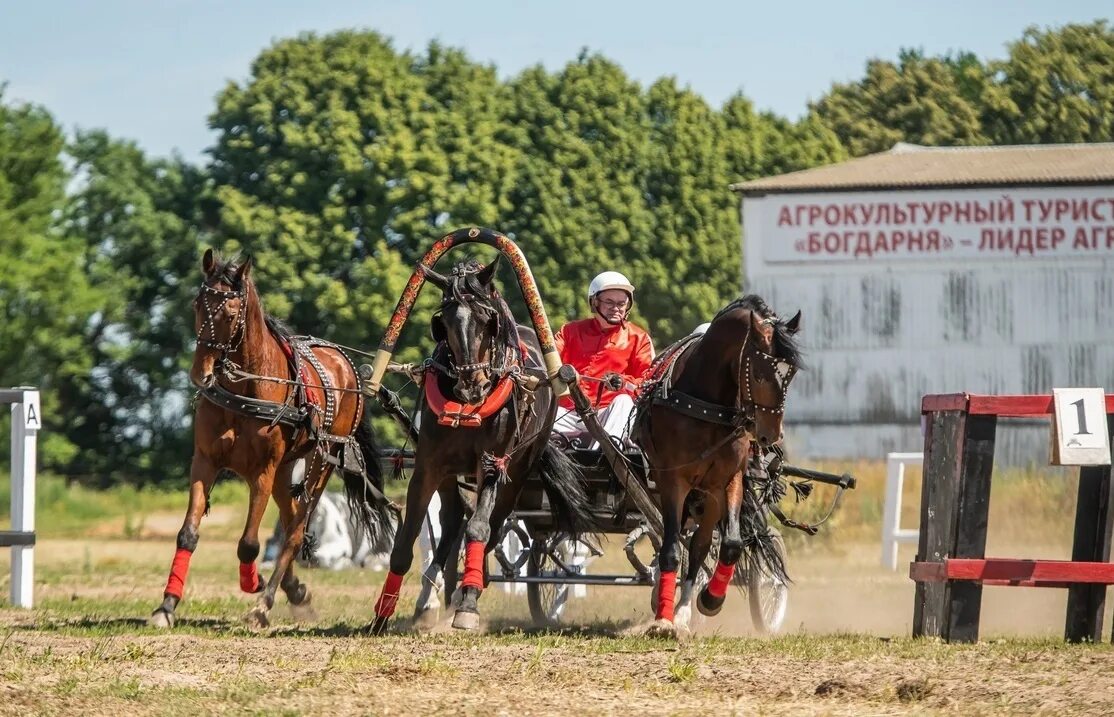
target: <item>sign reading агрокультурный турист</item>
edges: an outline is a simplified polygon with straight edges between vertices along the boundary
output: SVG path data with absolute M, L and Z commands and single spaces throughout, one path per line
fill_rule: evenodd
M 760 210 L 757 218 L 766 263 L 853 261 L 877 262 L 934 259 L 992 259 L 1038 257 L 1114 257 L 1114 187 L 1049 188 L 941 190 L 929 191 L 770 195 L 754 203 Z

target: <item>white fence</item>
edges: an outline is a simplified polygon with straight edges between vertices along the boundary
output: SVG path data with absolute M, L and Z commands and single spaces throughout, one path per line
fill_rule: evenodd
M 0 391 L 0 404 L 11 403 L 11 531 L 0 531 L 0 547 L 11 547 L 11 601 L 14 606 L 28 608 L 33 606 L 35 523 L 35 485 L 37 433 L 43 427 L 38 390 L 32 387 L 18 387 Z
M 918 528 L 902 529 L 900 524 L 901 514 L 902 491 L 906 465 L 915 464 L 923 464 L 923 453 L 919 452 L 911 453 L 887 453 L 887 471 L 884 510 L 882 524 L 882 549 L 881 564 L 891 570 L 898 570 L 898 548 L 900 542 L 917 542 L 919 535 Z

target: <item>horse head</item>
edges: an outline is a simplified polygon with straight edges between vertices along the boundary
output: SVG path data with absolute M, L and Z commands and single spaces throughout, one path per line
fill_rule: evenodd
M 732 303 L 717 315 L 707 333 L 708 339 L 713 341 L 727 334 L 732 337 L 731 374 L 734 378 L 737 407 L 747 415 L 751 422 L 750 431 L 759 444 L 765 446 L 776 442 L 781 438 L 785 402 L 790 383 L 801 365 L 801 356 L 793 337 L 800 330 L 801 312 L 784 321 L 775 316 L 760 298 L 750 295 Z
M 201 388 L 210 386 L 215 382 L 214 366 L 243 344 L 246 332 L 250 276 L 252 261 L 250 257 L 238 265 L 232 260 L 222 261 L 210 247 L 203 255 L 201 266 L 203 279 L 193 303 L 195 317 L 196 345 L 193 362 L 189 375 L 192 383 Z
M 494 276 L 499 262 L 497 258 L 485 267 L 473 260 L 457 263 L 447 277 L 431 269 L 422 267 L 427 279 L 442 291 L 441 305 L 431 320 L 431 333 L 437 342 L 447 347 L 447 366 L 449 374 L 455 381 L 453 390 L 458 400 L 471 404 L 481 403 L 490 393 L 518 346 L 517 328 L 509 309 L 495 287 Z

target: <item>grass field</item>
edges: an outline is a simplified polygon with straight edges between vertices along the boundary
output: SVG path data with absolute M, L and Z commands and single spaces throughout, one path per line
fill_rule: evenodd
M 68 490 L 48 477 L 40 483 L 35 611 L 0 608 L 0 714 L 595 714 L 600 713 L 725 714 L 1104 714 L 1114 698 L 1114 649 L 1109 645 L 1063 645 L 1064 590 L 986 589 L 981 644 L 963 647 L 909 639 L 913 586 L 906 576 L 879 568 L 878 522 L 881 511 L 882 467 L 873 464 L 817 466 L 857 474 L 860 483 L 817 537 L 788 536 L 792 578 L 786 635 L 764 639 L 753 634 L 743 595 L 732 594 L 723 614 L 700 625 L 694 637 L 678 642 L 646 638 L 640 631 L 651 615 L 645 588 L 591 588 L 586 599 L 569 601 L 566 630 L 541 634 L 530 629 L 525 598 L 491 586 L 480 603 L 487 620 L 482 635 L 458 634 L 445 627 L 429 636 L 412 634 L 403 619 L 382 639 L 362 636 L 383 575 L 373 571 L 302 571 L 314 594 L 317 620 L 297 623 L 280 598 L 271 630 L 253 633 L 239 622 L 253 600 L 237 592 L 235 547 L 246 503 L 243 487 L 231 482 L 218 487 L 191 570 L 179 626 L 169 634 L 146 627 L 143 621 L 159 601 L 185 502 L 184 492 Z M 988 553 L 1008 557 L 1068 557 L 1076 482 L 1068 475 L 1018 471 L 995 478 Z M 905 525 L 915 525 L 918 480 L 907 486 Z M 413 572 L 407 582 L 398 615 L 411 612 L 417 584 Z M 0 590 L 7 595 L 8 553 L 0 550 Z M 824 508 L 821 489 L 804 507 L 816 515 Z M 621 551 L 612 546 L 603 561 L 617 569 Z

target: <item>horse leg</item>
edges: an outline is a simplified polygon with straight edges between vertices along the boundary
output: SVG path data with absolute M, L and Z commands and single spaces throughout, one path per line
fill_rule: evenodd
M 168 628 L 175 624 L 175 611 L 182 597 L 190 560 L 195 549 L 199 538 L 199 523 L 207 508 L 208 497 L 216 477 L 218 470 L 211 460 L 196 451 L 191 462 L 190 489 L 189 501 L 182 528 L 177 535 L 177 548 L 165 589 L 163 602 L 151 615 L 148 622 L 155 627 Z
M 281 576 L 279 584 L 286 596 L 295 619 L 302 621 L 316 621 L 316 614 L 312 606 L 312 596 L 307 586 L 298 579 L 295 572 L 296 561 L 291 559 Z M 276 476 L 274 499 L 280 513 L 280 522 L 284 538 L 296 530 L 299 501 L 291 497 L 289 493 L 291 467 L 280 471 Z M 324 478 L 321 483 L 321 490 L 315 493 L 319 501 L 325 486 Z M 278 574 L 279 560 L 276 556 L 274 575 Z M 304 526 L 300 543 L 304 541 Z M 307 517 L 310 511 L 306 511 Z
M 723 509 L 721 502 L 709 495 L 704 502 L 704 509 L 699 524 L 690 541 L 687 573 L 681 587 L 681 595 L 676 606 L 674 622 L 678 629 L 690 629 L 691 621 L 693 597 L 697 587 L 705 561 L 710 550 L 715 529 L 720 520 Z
M 420 452 L 408 487 L 406 507 L 403 521 L 399 524 L 391 553 L 389 571 L 375 606 L 375 619 L 370 628 L 371 634 L 378 635 L 383 633 L 396 608 L 403 579 L 413 563 L 415 541 L 424 525 L 429 502 L 438 485 L 435 472 L 430 470 L 420 458 L 425 452 Z
M 449 559 L 456 560 L 456 556 L 449 554 L 457 544 L 456 539 L 463 521 L 463 507 L 455 479 L 449 483 L 440 487 L 437 492 L 440 499 L 440 507 L 438 515 L 441 533 L 430 564 L 423 575 L 423 584 L 415 608 L 415 625 L 420 629 L 430 629 L 438 623 L 441 604 L 441 595 L 444 588 L 444 571 Z
M 244 617 L 245 622 L 252 627 L 263 628 L 269 625 L 268 614 L 274 602 L 275 587 L 277 583 L 276 577 L 282 575 L 285 565 L 283 559 L 290 544 L 293 530 L 284 523 L 284 546 L 275 560 L 274 571 L 270 580 L 265 582 L 258 573 L 255 562 L 260 549 L 258 534 L 261 522 L 273 490 L 276 471 L 275 466 L 267 466 L 254 481 L 249 481 L 249 506 L 244 530 L 237 548 L 239 562 L 240 589 L 247 594 L 260 594 L 255 606 Z
M 726 502 L 724 510 L 726 514 L 725 529 L 722 537 L 717 567 L 709 583 L 701 592 L 697 601 L 697 608 L 704 615 L 713 616 L 719 613 L 725 600 L 726 594 L 737 564 L 742 555 L 743 545 L 740 526 L 740 513 L 743 501 L 744 473 L 741 471 L 733 475 L 726 488 Z
M 674 616 L 677 571 L 680 561 L 679 534 L 683 518 L 682 511 L 690 486 L 684 477 L 675 473 L 663 473 L 657 480 L 660 496 L 664 531 L 662 544 L 658 554 L 659 577 L 655 621 L 650 630 L 651 634 L 661 634 L 675 637 L 676 631 L 673 624 Z
M 484 564 L 487 548 L 493 533 L 491 521 L 498 492 L 499 479 L 497 473 L 486 473 L 482 478 L 482 487 L 477 497 L 476 508 L 465 529 L 465 571 L 460 585 L 461 599 L 455 613 L 452 626 L 457 629 L 475 630 L 479 625 L 478 600 L 484 586 Z

